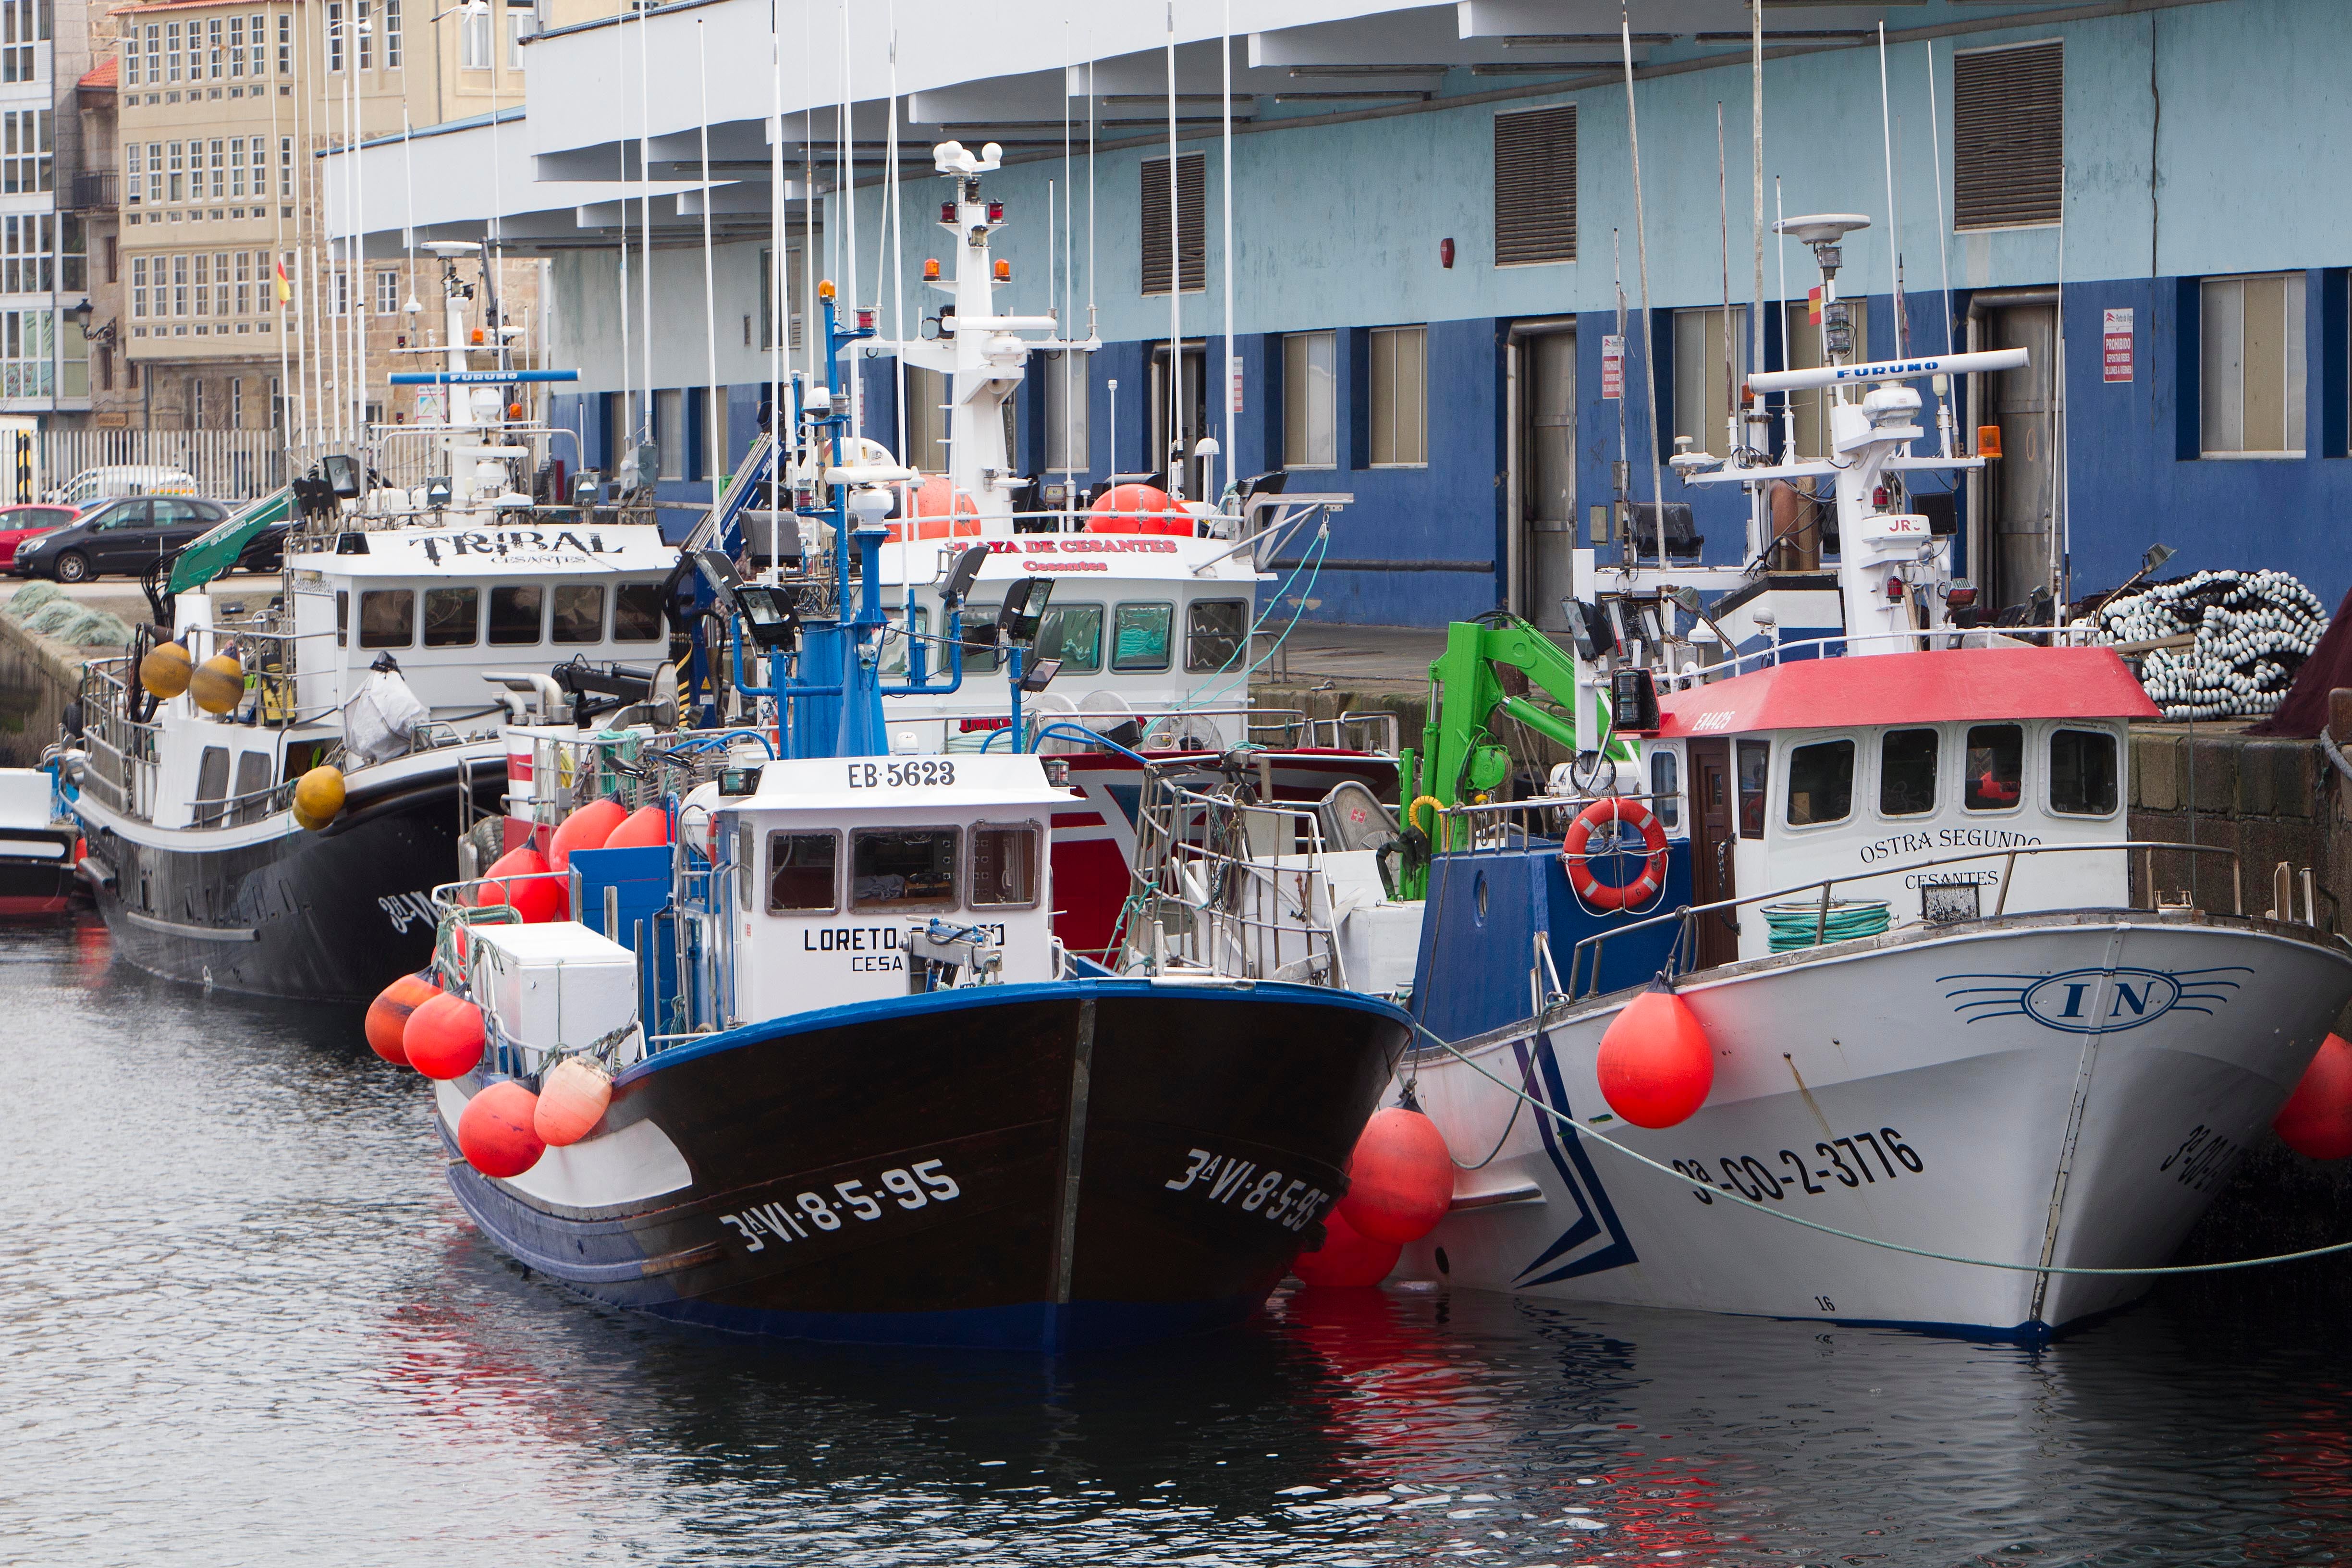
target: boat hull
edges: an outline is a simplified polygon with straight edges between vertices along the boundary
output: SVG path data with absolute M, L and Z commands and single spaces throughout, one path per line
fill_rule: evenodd
M 77 888 L 74 866 L 75 831 L 57 828 L 10 828 L 0 831 L 0 919 L 38 918 L 65 912 Z
M 2163 1265 L 2290 1093 L 2352 991 L 2352 959 L 2284 926 L 2087 911 L 1848 943 L 1703 972 L 1679 988 L 1717 1052 L 1716 1082 L 1704 1108 L 1678 1127 L 1650 1131 L 1608 1118 L 1593 1068 L 1601 1036 L 1630 994 L 1555 1011 L 1540 1029 L 1517 1025 L 1461 1046 L 1482 1068 L 1577 1121 L 1696 1179 L 1685 1184 L 1637 1164 L 1553 1116 L 1528 1111 L 1512 1122 L 1515 1096 L 1443 1051 L 1422 1050 L 1404 1068 L 1459 1159 L 1502 1148 L 1487 1166 L 1458 1179 L 1454 1211 L 1400 1265 L 1406 1273 L 1550 1297 L 2038 1338 L 2127 1303 L 2148 1289 L 2150 1277 L 2044 1274 L 2038 1268 L 2133 1268 Z M 2026 1266 L 2015 1272 L 1908 1255 L 1806 1229 L 1732 1201 L 1733 1193 L 1826 1226 L 1933 1253 Z
M 449 1176 L 458 1199 L 493 1241 L 524 1265 L 604 1302 L 712 1329 L 829 1341 L 1064 1349 L 1156 1339 L 1240 1321 L 1263 1302 L 1346 1185 L 1343 1166 L 1406 1044 L 1409 1024 L 1388 1005 L 1328 990 L 1103 979 L 961 990 L 847 1007 L 746 1027 L 661 1053 L 617 1077 L 612 1104 L 594 1138 L 548 1153 L 523 1177 L 497 1182 L 455 1160 Z M 475 1080 L 440 1086 L 436 1116 L 448 1147 Z
M 332 1001 L 366 1001 L 394 977 L 420 969 L 430 958 L 435 927 L 428 891 L 457 875 L 461 788 L 470 784 L 476 813 L 496 811 L 505 781 L 503 752 L 452 747 L 356 773 L 343 812 L 325 830 L 307 833 L 286 813 L 237 827 L 172 830 L 118 816 L 85 793 L 76 806 L 88 829 L 84 878 L 109 928 L 114 953 L 166 979 L 257 995 Z

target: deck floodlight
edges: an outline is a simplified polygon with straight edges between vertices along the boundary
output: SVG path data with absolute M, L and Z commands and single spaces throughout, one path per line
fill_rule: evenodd
M 360 470 L 356 459 L 347 454 L 328 454 L 320 459 L 321 471 L 336 497 L 354 500 L 360 493 Z
M 968 596 L 979 573 L 991 552 L 985 545 L 973 545 L 961 552 L 956 559 L 942 590 L 942 603 L 949 611 L 959 607 Z
M 1041 621 L 1052 595 L 1054 584 L 1052 579 L 1024 578 L 1009 585 L 1004 603 L 999 613 L 996 629 L 1010 641 L 1025 644 L 1034 642 L 1038 634 Z
M 427 479 L 424 487 L 426 507 L 437 510 L 446 510 L 451 503 L 453 489 L 451 478 L 445 476 L 434 476 Z
M 1024 672 L 1018 685 L 1024 692 L 1033 694 L 1044 691 L 1060 672 L 1063 661 L 1057 658 L 1045 658 L 1038 661 Z
M 792 595 L 782 587 L 766 584 L 737 584 L 731 594 L 755 644 L 765 650 L 793 645 L 799 622 Z
M 732 613 L 737 604 L 737 591 L 743 585 L 731 560 L 719 551 L 704 548 L 694 552 L 693 559 L 696 569 L 709 587 L 721 607 Z
M 2143 555 L 2141 570 L 2143 574 L 2160 569 L 2176 552 L 2173 548 L 2160 542 L 2151 544 Z

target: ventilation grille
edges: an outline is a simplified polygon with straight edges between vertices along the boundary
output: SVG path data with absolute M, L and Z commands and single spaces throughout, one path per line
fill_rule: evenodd
M 2063 186 L 2063 44 L 2052 43 L 1958 55 L 1954 58 L 1954 169 L 1956 228 L 1963 230 L 2057 224 L 2061 221 Z
M 1140 166 L 1140 292 L 1148 296 L 1169 292 L 1170 222 L 1167 159 L 1147 160 Z M 1205 154 L 1194 153 L 1179 159 L 1178 213 L 1181 290 L 1195 291 L 1205 289 L 1204 206 L 1205 194 Z
M 1497 115 L 1495 124 L 1496 264 L 1500 265 L 1571 261 L 1577 257 L 1577 183 L 1576 109 L 1570 105 L 1532 111 Z

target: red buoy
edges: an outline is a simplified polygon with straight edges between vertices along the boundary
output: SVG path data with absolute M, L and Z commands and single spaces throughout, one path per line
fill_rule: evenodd
M 410 1015 L 403 1038 L 408 1063 L 427 1078 L 443 1080 L 456 1079 L 473 1069 L 480 1062 L 486 1043 L 486 1031 L 480 1008 L 467 999 L 443 992 L 419 1004 Z
M 2288 1100 L 2274 1119 L 2273 1128 L 2284 1142 L 2295 1152 L 2315 1160 L 2336 1160 L 2352 1156 L 2352 1044 L 2332 1033 L 2326 1037 Z
M 534 1127 L 540 1138 L 549 1146 L 562 1147 L 576 1143 L 592 1133 L 610 1104 L 611 1079 L 599 1066 L 577 1057 L 566 1058 L 543 1076 L 534 1117 Z
M 1348 1168 L 1352 1186 L 1338 1206 L 1352 1230 L 1372 1241 L 1402 1243 L 1418 1240 L 1433 1229 L 1450 1207 L 1454 1187 L 1454 1168 L 1444 1137 L 1423 1111 L 1399 1106 L 1381 1110 L 1370 1120 L 1356 1145 Z
M 1682 1123 L 1704 1103 L 1712 1087 L 1715 1056 L 1702 1026 L 1685 1003 L 1664 985 L 1657 984 L 1631 1001 L 1610 1025 L 1600 1045 L 1595 1066 L 1600 1089 L 1612 1112 L 1641 1128 L 1661 1129 Z
M 1192 536 L 1195 531 L 1192 517 L 1180 507 L 1167 492 L 1150 485 L 1122 484 L 1115 486 L 1095 500 L 1089 510 L 1087 531 L 1099 533 L 1134 533 Z
M 604 847 L 608 848 L 665 847 L 671 843 L 669 816 L 665 806 L 648 805 L 631 814 L 606 839 Z
M 551 868 L 538 850 L 526 846 L 508 852 L 492 864 L 485 875 L 489 879 L 478 896 L 480 906 L 512 905 L 524 923 L 541 923 L 567 918 L 569 895 L 562 880 L 543 874 Z
M 367 1042 L 379 1057 L 398 1066 L 409 1063 L 404 1037 L 408 1022 L 415 1008 L 441 993 L 427 972 L 396 977 L 371 1004 L 365 1016 L 364 1030 Z
M 592 801 L 575 809 L 556 827 L 550 840 L 547 859 L 551 870 L 565 871 L 572 852 L 604 847 L 613 832 L 627 818 L 627 810 L 618 801 L 607 798 Z
M 538 1098 L 520 1084 L 509 1080 L 488 1085 L 471 1099 L 461 1114 L 457 1131 L 459 1150 L 470 1165 L 486 1176 L 506 1179 L 524 1173 L 536 1164 L 547 1146 L 533 1128 Z
M 1374 1240 L 1357 1232 L 1336 1207 L 1322 1219 L 1327 1236 L 1321 1247 L 1298 1254 L 1292 1269 L 1307 1286 L 1324 1289 L 1360 1289 L 1378 1285 L 1395 1266 L 1402 1249 L 1400 1242 Z

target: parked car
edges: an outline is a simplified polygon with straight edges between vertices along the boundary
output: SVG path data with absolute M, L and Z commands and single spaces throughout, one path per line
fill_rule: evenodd
M 187 471 L 159 465 L 116 465 L 84 469 L 66 484 L 50 491 L 45 499 L 50 501 L 77 506 L 110 498 L 125 498 L 151 495 L 194 496 L 201 488 L 195 477 Z
M 184 546 L 227 516 L 229 508 L 218 502 L 193 497 L 107 497 L 84 504 L 71 522 L 18 544 L 9 570 L 14 575 L 44 577 L 76 584 L 109 574 L 142 574 L 163 554 Z M 254 545 L 266 547 L 267 534 Z M 239 564 L 252 559 L 250 551 Z
M 79 510 L 72 507 L 48 503 L 0 508 L 0 571 L 12 565 L 18 546 L 27 539 L 62 527 L 75 520 Z

